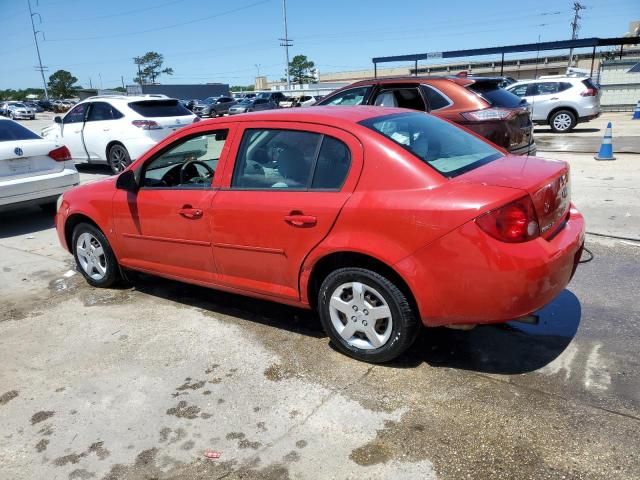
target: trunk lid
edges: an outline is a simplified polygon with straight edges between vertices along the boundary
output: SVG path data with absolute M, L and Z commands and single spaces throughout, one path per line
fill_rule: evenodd
M 197 117 L 177 100 L 173 99 L 150 99 L 146 100 L 136 101 L 127 104 L 133 111 L 140 115 L 142 119 L 156 122 L 162 128 L 156 129 L 145 130 L 145 133 L 151 138 L 157 141 L 161 140 L 171 133 L 187 125 L 190 125 Z
M 500 186 L 523 190 L 529 194 L 532 199 L 538 218 L 541 236 L 548 238 L 554 234 L 562 225 L 569 210 L 571 200 L 569 174 L 569 164 L 562 161 L 555 161 L 532 157 L 509 155 L 494 161 L 457 177 L 452 181 L 457 181 L 482 185 Z
M 39 139 L 8 141 L 0 142 L 0 180 L 11 180 L 53 173 L 61 172 L 64 168 L 64 162 L 58 162 L 49 157 L 48 153 L 58 147 L 53 141 Z

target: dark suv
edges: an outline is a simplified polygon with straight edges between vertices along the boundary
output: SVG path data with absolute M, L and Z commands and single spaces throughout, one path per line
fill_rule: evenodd
M 500 87 L 502 78 L 465 77 L 407 77 L 395 78 L 374 79 L 357 82 L 334 92 L 321 100 L 315 105 L 371 105 L 397 107 L 425 111 L 465 127 L 480 135 L 513 154 L 535 154 L 536 150 L 530 113 L 527 102 Z

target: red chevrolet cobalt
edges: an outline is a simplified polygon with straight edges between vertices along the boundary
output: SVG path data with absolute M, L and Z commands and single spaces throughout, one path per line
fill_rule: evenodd
M 511 156 L 481 138 L 434 116 L 408 110 L 374 107 L 319 107 L 311 109 L 276 110 L 200 122 L 179 130 L 146 153 L 120 175 L 74 188 L 61 198 L 55 222 L 61 243 L 74 255 L 79 270 L 93 287 L 109 287 L 118 281 L 123 268 L 317 310 L 325 330 L 339 351 L 368 362 L 388 362 L 411 346 L 420 326 L 465 326 L 506 321 L 531 314 L 557 296 L 570 281 L 580 256 L 584 237 L 584 217 L 571 205 L 568 164 L 533 157 Z

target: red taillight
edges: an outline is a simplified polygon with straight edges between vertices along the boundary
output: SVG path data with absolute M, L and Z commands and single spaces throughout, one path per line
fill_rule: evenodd
M 150 120 L 133 120 L 132 123 L 135 126 L 144 130 L 149 130 L 162 129 L 162 128 L 157 122 Z
M 517 111 L 500 108 L 488 108 L 480 110 L 461 113 L 461 114 L 466 120 L 477 121 L 484 121 L 507 120 L 513 118 L 517 113 Z
M 589 88 L 585 91 L 581 92 L 580 96 L 586 97 L 593 96 L 597 96 L 598 94 L 598 90 L 594 88 Z
M 58 162 L 64 161 L 68 161 L 72 159 L 70 152 L 66 146 L 62 146 L 51 151 L 48 154 L 49 157 Z
M 491 211 L 477 218 L 476 222 L 481 229 L 491 236 L 503 242 L 514 243 L 524 242 L 535 238 L 539 236 L 539 226 L 537 217 L 531 197 L 528 195 L 497 209 Z

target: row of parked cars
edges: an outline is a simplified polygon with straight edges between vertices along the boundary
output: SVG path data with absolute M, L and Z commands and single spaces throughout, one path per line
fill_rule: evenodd
M 322 97 L 315 95 L 285 96 L 282 92 L 263 92 L 259 93 L 251 92 L 227 96 L 209 97 L 203 100 L 180 100 L 185 107 L 200 117 L 209 117 L 213 118 L 219 116 L 228 115 L 280 108 L 297 107 L 304 107 L 314 105 Z
M 532 129 L 534 123 L 548 123 L 553 130 L 560 132 L 570 131 L 576 124 L 599 116 L 599 88 L 589 79 L 568 77 L 544 78 L 530 81 L 514 82 L 504 78 L 456 77 L 418 77 L 375 79 L 358 82 L 338 90 L 323 98 L 310 97 L 305 100 L 317 105 L 336 106 L 370 105 L 402 108 L 427 112 L 467 128 L 513 154 L 534 155 L 537 151 Z M 124 170 L 130 163 L 171 133 L 206 116 L 211 117 L 274 109 L 293 104 L 293 100 L 280 92 L 251 93 L 239 98 L 225 96 L 187 103 L 161 95 L 133 96 L 95 96 L 80 102 L 63 115 L 55 117 L 54 123 L 40 132 L 45 139 L 67 149 L 69 158 L 76 162 L 107 164 L 115 175 Z M 0 106 L 11 118 L 33 118 L 34 112 L 18 102 L 6 102 Z M 8 152 L 9 157 L 15 157 L 14 153 Z

